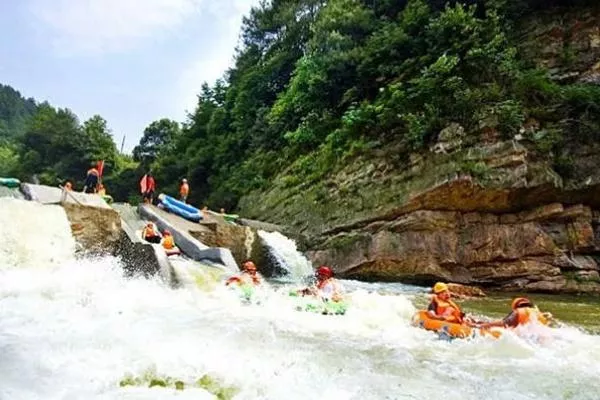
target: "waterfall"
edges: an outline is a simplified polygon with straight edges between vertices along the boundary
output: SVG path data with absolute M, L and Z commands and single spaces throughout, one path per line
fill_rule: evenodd
M 22 267 L 46 267 L 62 263 L 73 258 L 76 244 L 71 232 L 70 224 L 63 208 L 56 205 L 43 205 L 33 202 L 10 198 L 0 198 L 0 268 Z
M 311 263 L 302 253 L 298 251 L 296 242 L 278 232 L 268 232 L 259 230 L 258 235 L 269 250 L 269 254 L 271 255 L 278 266 L 290 277 L 295 280 L 300 280 L 313 274 L 313 269 Z

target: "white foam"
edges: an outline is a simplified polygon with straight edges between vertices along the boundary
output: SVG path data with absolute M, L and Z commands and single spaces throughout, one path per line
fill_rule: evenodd
M 34 255 L 24 254 L 25 264 L 1 270 L 0 289 L 0 399 L 207 399 L 212 397 L 202 389 L 121 388 L 118 382 L 129 374 L 140 375 L 149 370 L 190 383 L 207 374 L 239 389 L 236 399 L 423 399 L 427 398 L 462 399 L 596 399 L 600 389 L 597 377 L 600 373 L 600 337 L 588 335 L 570 327 L 553 331 L 552 340 L 541 343 L 508 332 L 499 340 L 486 339 L 442 341 L 435 334 L 410 326 L 410 318 L 415 310 L 411 302 L 415 292 L 383 294 L 364 285 L 348 285 L 348 312 L 343 316 L 330 316 L 294 311 L 299 299 L 287 295 L 295 286 L 289 285 L 261 291 L 259 304 L 244 305 L 235 290 L 227 289 L 216 277 L 211 285 L 197 285 L 197 276 L 206 277 L 203 267 L 183 260 L 175 263 L 181 274 L 188 277 L 182 289 L 173 290 L 158 279 L 124 279 L 120 261 L 111 257 L 77 260 L 64 256 L 49 267 L 39 268 Z M 52 248 L 45 241 L 51 236 L 19 233 L 23 240 L 37 240 L 36 245 L 3 242 L 2 250 L 10 255 L 14 251 L 35 252 L 39 248 Z M 68 243 L 68 227 L 63 220 L 64 233 L 53 233 Z M 20 223 L 15 229 L 31 230 Z M 41 210 L 20 205 L 31 212 Z

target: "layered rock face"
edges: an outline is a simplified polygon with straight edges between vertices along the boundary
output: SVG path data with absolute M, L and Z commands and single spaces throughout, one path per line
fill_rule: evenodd
M 315 262 L 336 266 L 338 273 L 351 278 L 402 281 L 429 284 L 437 280 L 456 282 L 500 289 L 555 292 L 600 292 L 600 279 L 597 261 L 600 242 L 597 241 L 599 214 L 584 205 L 566 206 L 557 202 L 519 213 L 506 213 L 500 214 L 469 212 L 420 210 L 407 213 L 389 221 L 374 221 L 361 228 L 339 233 L 327 239 L 320 250 L 311 250 L 310 255 Z

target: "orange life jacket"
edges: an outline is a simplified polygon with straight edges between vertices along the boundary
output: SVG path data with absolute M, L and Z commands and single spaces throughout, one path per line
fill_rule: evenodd
M 516 309 L 518 325 L 524 325 L 529 323 L 533 321 L 536 321 L 544 325 L 548 325 L 549 321 L 535 308 L 531 307 L 523 307 Z
M 142 235 L 145 240 L 148 237 L 153 237 L 157 236 L 155 232 L 154 231 L 153 227 L 150 227 L 146 226 L 143 231 Z
M 163 242 L 162 244 L 165 249 L 169 250 L 174 248 L 175 246 L 174 240 L 172 236 L 170 235 L 168 235 L 164 237 Z
M 459 306 L 451 300 L 446 301 L 441 299 L 437 296 L 434 296 L 432 300 L 435 306 L 435 312 L 437 316 L 443 317 L 446 321 L 450 322 L 463 323 L 463 314 Z
M 180 187 L 180 195 L 185 196 L 187 196 L 189 192 L 189 187 L 188 183 L 183 183 Z

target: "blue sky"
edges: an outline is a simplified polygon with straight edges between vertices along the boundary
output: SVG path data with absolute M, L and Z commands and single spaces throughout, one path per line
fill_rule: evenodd
M 202 81 L 215 82 L 233 62 L 234 49 L 238 42 L 242 18 L 259 0 L 0 0 L 0 83 L 11 85 L 26 97 L 33 97 L 39 101 L 48 100 L 53 106 L 69 108 L 84 120 L 95 114 L 100 114 L 106 119 L 118 146 L 125 134 L 125 151 L 129 153 L 137 143 L 145 127 L 154 120 L 165 117 L 184 122 L 187 111 L 193 111 Z

